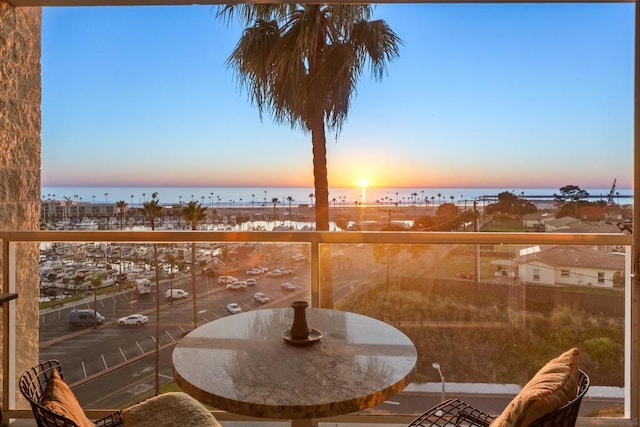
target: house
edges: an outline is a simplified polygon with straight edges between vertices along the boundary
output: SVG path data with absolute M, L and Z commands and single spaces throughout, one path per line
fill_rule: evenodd
M 522 220 L 523 226 L 534 229 L 539 230 L 545 230 L 544 224 L 547 222 L 555 219 L 554 211 L 548 210 L 539 210 L 537 212 L 525 215 Z
M 552 232 L 557 231 L 566 232 L 568 228 L 575 227 L 582 222 L 578 219 L 566 216 L 568 217 L 554 218 L 544 222 L 544 232 Z
M 554 246 L 548 247 L 534 246 L 520 251 L 516 259 L 519 281 L 523 284 L 598 286 L 612 288 L 619 277 L 623 277 L 625 266 L 625 255 L 618 253 L 606 253 L 589 247 L 567 246 Z
M 213 271 L 218 275 L 226 275 L 230 273 L 241 271 L 257 266 L 263 257 L 262 252 L 254 245 L 244 245 L 232 248 L 228 246 L 226 250 L 221 250 L 219 255 L 213 258 L 207 263 L 206 270 Z

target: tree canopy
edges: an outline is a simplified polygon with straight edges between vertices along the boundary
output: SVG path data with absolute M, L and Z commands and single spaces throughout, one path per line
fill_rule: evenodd
M 521 219 L 526 215 L 537 211 L 536 205 L 522 197 L 520 197 L 513 193 L 508 191 L 505 191 L 498 194 L 497 198 L 497 202 L 487 205 L 485 209 L 485 213 L 490 215 L 495 213 L 499 213 L 516 216 L 517 218 Z
M 554 194 L 554 199 L 557 203 L 563 204 L 567 202 L 577 202 L 581 200 L 589 197 L 589 193 L 585 190 L 580 188 L 579 186 L 571 185 L 565 185 L 559 189 L 560 194 Z
M 400 39 L 383 20 L 370 20 L 373 8 L 369 5 L 334 4 L 255 3 L 235 3 L 221 6 L 216 15 L 226 21 L 237 19 L 246 27 L 226 63 L 233 68 L 240 85 L 248 90 L 250 99 L 258 108 L 261 118 L 264 111 L 271 113 L 276 123 L 285 123 L 311 133 L 315 195 L 316 230 L 329 231 L 329 208 L 325 126 L 339 133 L 347 117 L 357 82 L 368 64 L 375 79 L 380 79 L 385 75 L 387 64 L 399 55 Z
M 454 203 L 444 203 L 439 205 L 434 216 L 423 216 L 415 219 L 412 229 L 416 230 L 427 231 L 454 231 L 459 229 L 462 225 L 465 219 L 464 215 Z

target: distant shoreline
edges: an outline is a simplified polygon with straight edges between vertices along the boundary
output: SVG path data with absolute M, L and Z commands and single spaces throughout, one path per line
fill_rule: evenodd
M 273 187 L 269 188 L 247 187 L 82 187 L 52 187 L 42 186 L 41 191 L 41 200 L 81 202 L 96 204 L 113 204 L 119 201 L 125 201 L 129 207 L 141 207 L 145 201 L 150 200 L 153 193 L 157 193 L 159 202 L 163 205 L 185 204 L 192 200 L 199 202 L 204 206 L 212 208 L 231 207 L 272 207 L 274 198 L 278 199 L 277 206 L 288 206 L 290 197 L 293 206 L 315 204 L 314 188 L 305 187 Z M 517 188 L 507 189 L 480 187 L 476 188 L 426 188 L 422 189 L 402 188 L 329 188 L 329 206 L 426 206 L 438 205 L 447 202 L 452 202 L 457 205 L 472 204 L 474 200 L 481 203 L 486 203 L 495 199 L 499 193 L 507 191 L 531 200 L 553 200 L 554 193 L 560 193 L 558 188 Z M 589 200 L 607 200 L 610 189 L 585 189 L 589 194 Z M 633 200 L 632 190 L 624 188 L 616 191 L 616 200 Z

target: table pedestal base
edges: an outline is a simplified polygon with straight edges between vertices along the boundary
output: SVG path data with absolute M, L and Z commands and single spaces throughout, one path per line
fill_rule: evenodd
M 314 426 L 313 421 L 312 419 L 292 419 L 291 422 L 291 427 L 312 427 Z

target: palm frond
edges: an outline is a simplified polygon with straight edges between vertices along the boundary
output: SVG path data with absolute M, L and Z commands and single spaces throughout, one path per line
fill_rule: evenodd
M 351 34 L 351 41 L 356 48 L 359 56 L 364 60 L 368 60 L 371 66 L 371 72 L 378 81 L 384 76 L 388 63 L 399 56 L 399 48 L 402 44 L 401 40 L 383 20 L 367 21 L 358 21 L 353 27 Z

